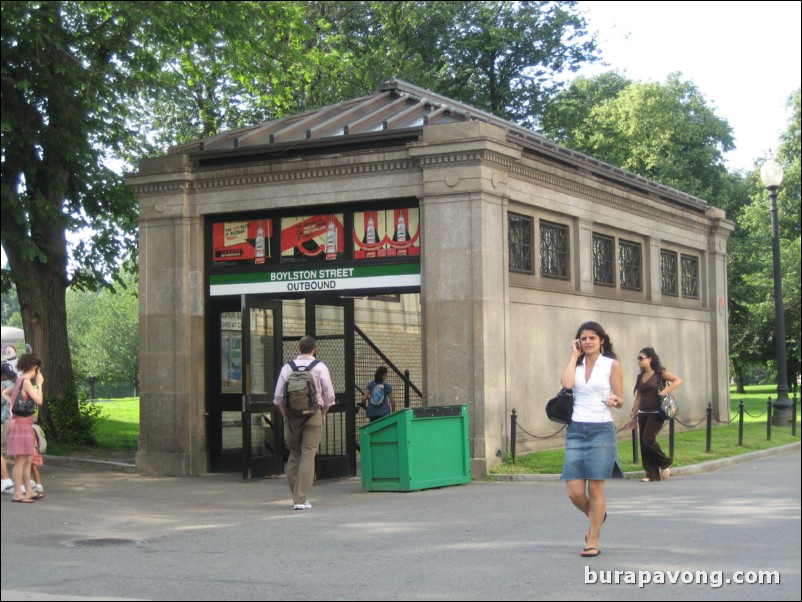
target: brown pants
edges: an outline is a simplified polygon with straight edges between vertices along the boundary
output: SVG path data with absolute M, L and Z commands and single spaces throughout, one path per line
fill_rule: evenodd
M 308 417 L 299 417 L 291 416 L 285 419 L 285 435 L 290 453 L 286 470 L 288 483 L 292 493 L 294 504 L 304 504 L 307 500 L 307 496 L 313 483 L 315 471 L 315 458 L 322 436 L 323 421 L 322 412 L 318 412 Z
M 648 478 L 653 481 L 657 481 L 661 480 L 661 470 L 670 467 L 673 462 L 673 460 L 665 455 L 656 440 L 657 437 L 663 426 L 664 422 L 657 414 L 651 414 L 639 413 L 638 418 L 640 438 L 642 464 Z

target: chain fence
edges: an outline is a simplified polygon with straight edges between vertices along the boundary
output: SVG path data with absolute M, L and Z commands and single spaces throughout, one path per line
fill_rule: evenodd
M 722 424 L 732 424 L 737 422 L 739 429 L 738 446 L 743 446 L 743 430 L 744 416 L 756 419 L 766 415 L 767 440 L 771 441 L 773 404 L 771 396 L 767 400 L 765 410 L 755 413 L 748 411 L 742 398 L 736 411 L 728 415 L 729 421 L 723 421 L 713 415 L 712 403 L 708 403 L 705 412 L 705 416 L 696 422 L 685 422 L 677 416 L 668 420 L 669 424 L 669 456 L 673 458 L 674 454 L 675 430 L 675 422 L 688 430 L 694 430 L 704 423 L 707 431 L 706 442 L 706 452 L 710 452 L 712 448 L 712 429 L 713 423 Z M 515 462 L 518 443 L 525 443 L 537 440 L 545 440 L 555 438 L 561 435 L 566 428 L 564 424 L 552 432 L 541 434 L 535 434 L 520 424 L 516 409 L 513 408 L 510 417 L 510 440 L 508 450 L 508 456 L 511 461 Z M 633 455 L 633 463 L 639 463 L 639 450 L 638 424 L 636 420 L 632 433 Z M 796 436 L 797 408 L 797 396 L 795 392 L 791 402 L 791 418 L 790 423 L 792 436 Z M 629 427 L 628 421 L 620 426 L 616 423 L 616 435 Z

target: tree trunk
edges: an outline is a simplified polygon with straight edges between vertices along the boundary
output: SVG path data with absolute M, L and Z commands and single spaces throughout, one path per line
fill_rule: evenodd
M 57 254 L 50 253 L 48 263 L 21 260 L 18 248 L 13 244 L 6 249 L 16 286 L 27 344 L 31 345 L 33 351 L 42 361 L 42 372 L 45 378 L 43 386 L 44 402 L 39 412 L 40 422 L 49 427 L 53 425 L 48 403 L 64 403 L 73 397 L 67 395 L 73 385 L 73 375 L 66 323 L 66 280 L 65 267 L 59 271 Z M 58 228 L 52 233 L 57 235 Z

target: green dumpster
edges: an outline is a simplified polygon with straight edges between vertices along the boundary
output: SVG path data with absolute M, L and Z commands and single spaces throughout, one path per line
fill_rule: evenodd
M 360 428 L 361 474 L 362 483 L 364 491 L 410 491 L 465 483 L 470 481 L 470 463 L 468 439 L 468 409 L 466 405 L 454 406 L 434 406 L 406 409 L 389 415 Z

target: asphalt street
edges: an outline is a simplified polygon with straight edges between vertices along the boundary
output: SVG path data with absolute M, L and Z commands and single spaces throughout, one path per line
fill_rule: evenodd
M 363 492 L 360 479 L 317 482 L 312 490 L 310 511 L 293 511 L 285 479 L 243 481 L 235 474 L 211 474 L 193 478 L 155 477 L 50 465 L 43 468 L 46 499 L 32 504 L 17 504 L 2 495 L 2 600 L 579 600 L 800 600 L 800 473 L 800 447 L 779 455 L 755 458 L 710 472 L 675 476 L 663 483 L 642 483 L 636 479 L 607 482 L 608 518 L 601 536 L 602 556 L 592 559 L 580 558 L 586 522 L 566 498 L 564 484 L 557 481 L 484 482 L 405 493 Z

